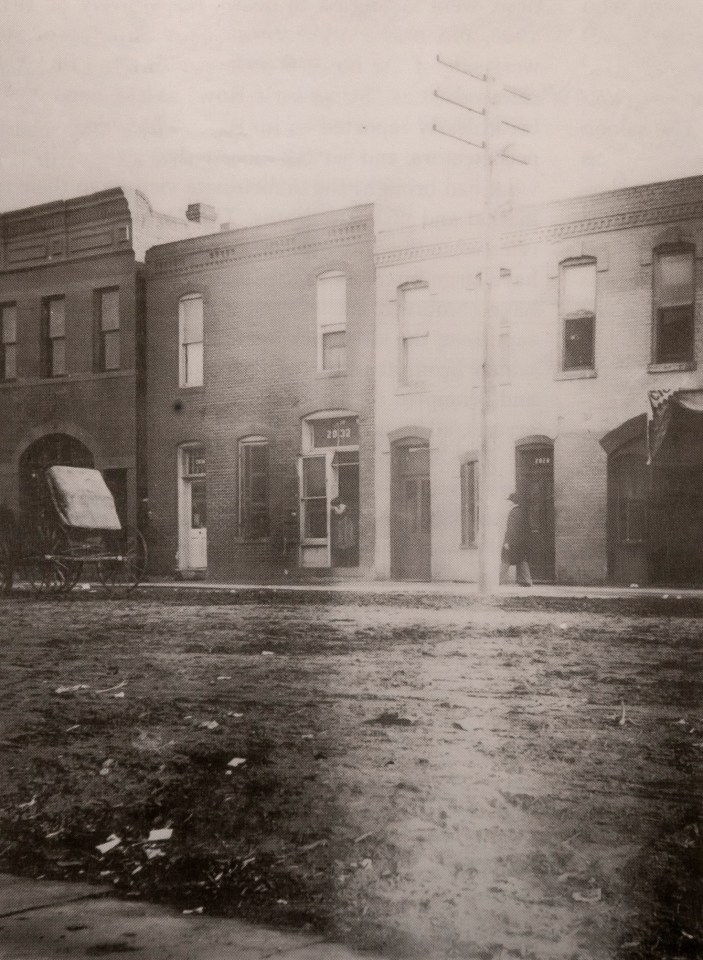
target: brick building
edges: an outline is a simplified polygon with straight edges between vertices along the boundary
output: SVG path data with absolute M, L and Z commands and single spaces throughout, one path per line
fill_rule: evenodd
M 273 577 L 302 570 L 371 574 L 374 554 L 374 433 L 373 429 L 374 345 L 373 208 L 363 206 L 153 247 L 147 254 L 148 297 L 147 404 L 151 551 L 155 570 L 187 576 L 206 572 L 209 579 Z
M 0 214 L 0 503 L 30 515 L 35 508 L 38 491 L 38 468 L 54 463 L 93 466 L 103 470 L 125 520 L 136 521 L 138 497 L 145 492 L 146 476 L 138 467 L 143 446 L 144 334 L 144 252 L 152 243 L 203 232 L 205 225 L 155 213 L 142 193 L 117 189 Z
M 500 419 L 503 442 L 502 495 L 516 488 L 528 507 L 533 534 L 532 567 L 539 580 L 572 583 L 703 583 L 703 401 L 700 365 L 703 360 L 702 272 L 698 269 L 703 252 L 703 176 L 615 191 L 517 211 L 505 226 L 500 261 Z M 383 578 L 474 580 L 477 575 L 478 489 L 481 390 L 481 247 L 475 223 L 457 223 L 379 234 L 377 245 L 376 504 L 376 573 Z M 647 427 L 651 391 L 663 404 L 657 415 L 659 451 L 648 464 Z

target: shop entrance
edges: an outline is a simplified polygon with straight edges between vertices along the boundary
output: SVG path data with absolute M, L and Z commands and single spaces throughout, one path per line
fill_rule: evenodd
M 205 451 L 203 447 L 194 445 L 181 448 L 179 452 L 179 569 L 183 571 L 202 570 L 207 567 L 207 496 Z
M 546 583 L 553 582 L 555 573 L 554 520 L 554 486 L 553 443 L 547 438 L 517 445 L 516 450 L 516 492 L 526 511 L 529 523 L 528 560 L 533 581 Z
M 391 545 L 391 575 L 395 580 L 431 580 L 431 504 L 430 481 L 430 455 L 428 442 L 416 439 L 398 441 L 392 448 Z

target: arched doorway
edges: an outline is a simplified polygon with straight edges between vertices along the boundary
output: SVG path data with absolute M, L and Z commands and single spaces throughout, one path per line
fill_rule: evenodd
M 530 535 L 528 546 L 528 560 L 533 580 L 540 582 L 553 582 L 555 577 L 554 471 L 554 444 L 547 436 L 532 436 L 516 443 L 516 489 L 520 502 L 524 507 L 529 521 Z
M 428 441 L 415 436 L 398 440 L 392 445 L 391 508 L 391 574 L 394 579 L 405 580 L 431 580 L 431 503 L 430 480 L 430 450 Z
M 37 440 L 28 447 L 21 456 L 19 466 L 19 493 L 20 515 L 30 524 L 36 522 L 49 507 L 43 473 L 46 468 L 57 465 L 94 468 L 94 457 L 87 447 L 74 437 L 61 433 L 47 435 Z

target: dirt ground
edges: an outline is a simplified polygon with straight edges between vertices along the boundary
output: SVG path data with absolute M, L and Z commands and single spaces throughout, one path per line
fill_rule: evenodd
M 26 875 L 113 883 L 118 894 L 169 903 L 181 909 L 319 929 L 345 942 L 402 956 L 537 960 L 703 958 L 702 824 L 703 688 L 701 623 L 695 603 L 507 600 L 500 606 L 442 599 L 301 595 L 157 595 L 145 592 L 120 603 L 80 593 L 73 599 L 38 601 L 18 596 L 0 602 L 2 693 L 0 704 L 0 869 Z M 170 838 L 149 840 L 150 830 L 172 829 Z

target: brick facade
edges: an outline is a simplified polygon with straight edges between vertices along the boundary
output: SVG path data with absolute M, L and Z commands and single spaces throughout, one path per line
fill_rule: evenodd
M 129 523 L 136 522 L 139 497 L 146 492 L 146 478 L 138 451 L 141 444 L 139 402 L 143 389 L 144 298 L 142 261 L 146 247 L 157 240 L 194 233 L 200 227 L 154 213 L 144 195 L 117 188 L 86 196 L 0 214 L 0 304 L 16 315 L 16 369 L 2 368 L 0 381 L 0 502 L 17 511 L 21 502 L 20 471 L 25 453 L 48 437 L 64 436 L 71 443 L 79 442 L 94 466 L 106 472 L 125 496 L 122 505 Z M 97 296 L 104 290 L 117 291 L 119 359 L 109 371 L 101 371 L 97 349 Z M 44 346 L 47 334 L 46 302 L 51 298 L 63 298 L 65 322 L 65 366 L 60 375 L 48 376 Z
M 217 580 L 293 575 L 302 566 L 328 570 L 332 564 L 323 544 L 317 554 L 300 543 L 300 496 L 298 472 L 306 417 L 326 411 L 341 411 L 358 418 L 359 500 L 359 563 L 350 573 L 370 573 L 373 563 L 374 502 L 373 497 L 373 343 L 374 309 L 373 220 L 371 207 L 357 207 L 281 223 L 224 232 L 216 236 L 151 248 L 148 254 L 148 379 L 147 400 L 149 487 L 155 569 L 166 574 L 178 569 L 188 576 L 191 566 L 183 542 L 189 520 L 184 514 L 184 485 L 179 486 L 183 445 L 203 445 L 206 463 L 207 528 L 206 551 L 207 577 Z M 347 310 L 347 362 L 345 371 L 319 371 L 316 312 L 317 277 L 332 270 L 346 276 Z M 249 540 L 241 528 L 240 505 L 239 443 L 252 435 L 268 442 L 268 535 Z M 204 336 L 203 386 L 179 387 L 179 300 L 190 295 L 202 297 Z

